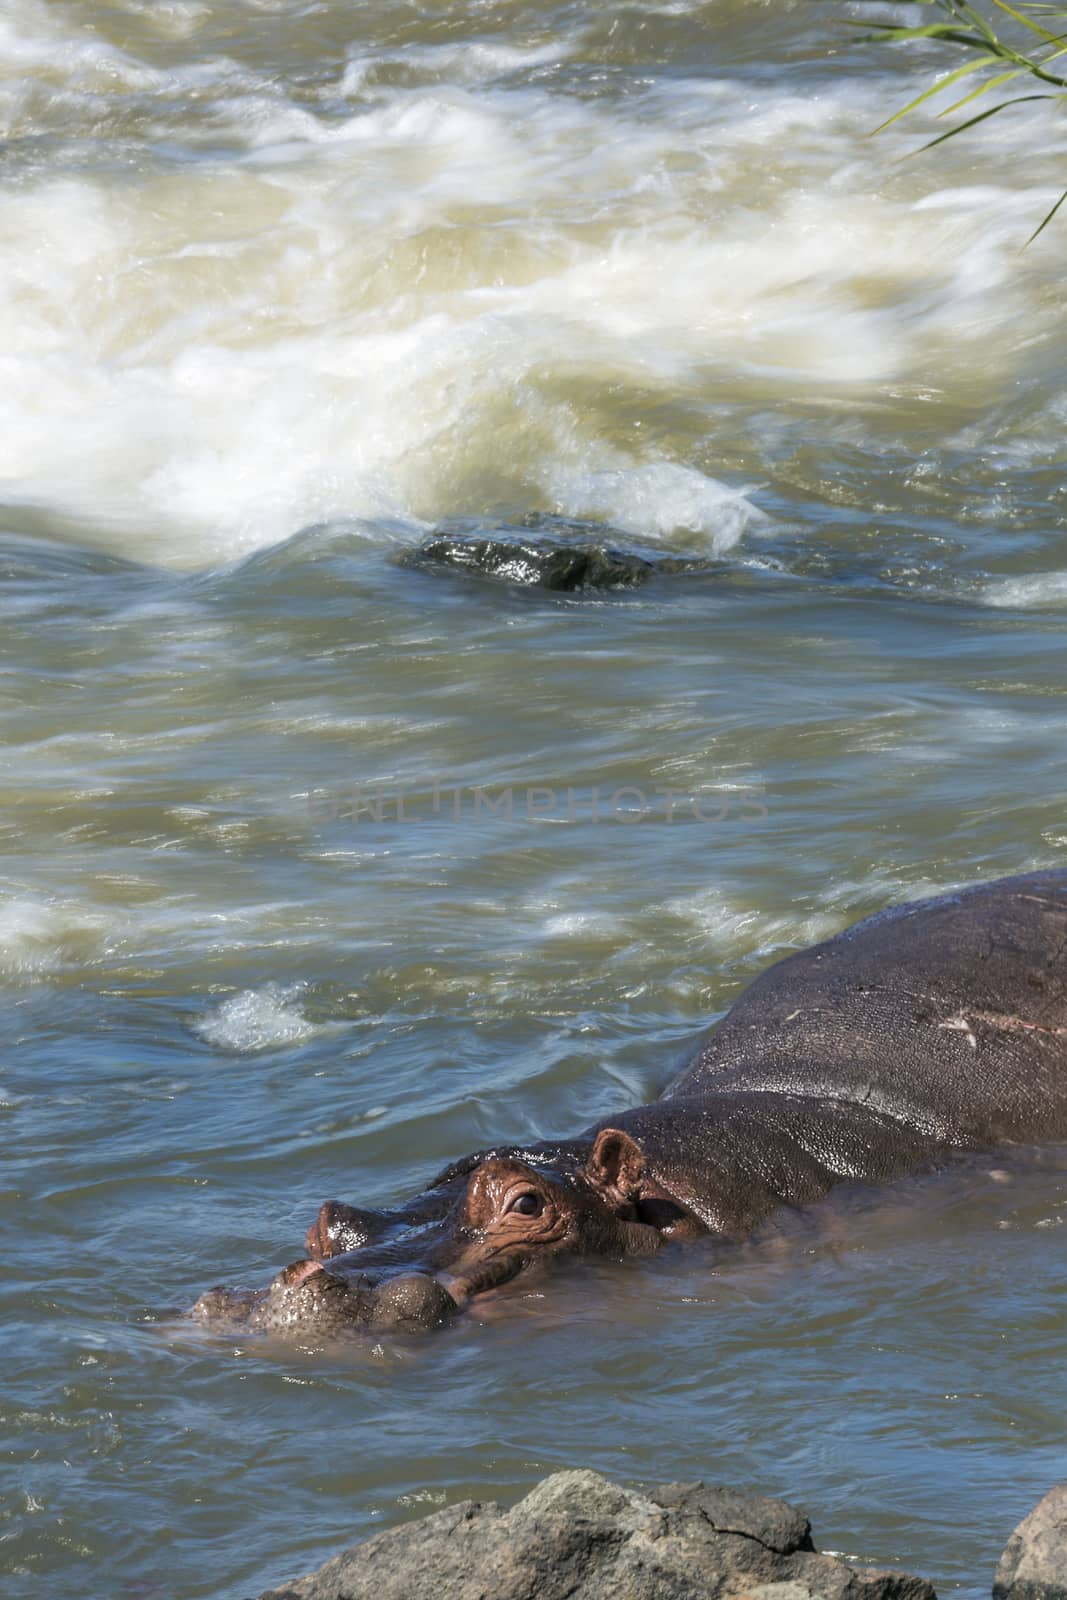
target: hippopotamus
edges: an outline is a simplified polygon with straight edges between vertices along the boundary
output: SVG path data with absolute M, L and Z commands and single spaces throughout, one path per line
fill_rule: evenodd
M 1067 1139 L 1067 871 L 1048 869 L 885 910 L 766 969 L 706 1035 L 687 1068 L 653 1102 L 601 1119 L 571 1138 L 482 1149 L 448 1166 L 421 1194 L 393 1210 L 371 1210 L 327 1200 L 307 1234 L 306 1256 L 287 1267 L 267 1289 L 244 1294 L 212 1289 L 193 1309 L 204 1321 L 228 1315 L 265 1330 L 440 1326 L 487 1292 L 563 1258 L 648 1256 L 673 1239 L 742 1240 L 784 1208 L 809 1207 L 842 1182 L 882 1183 L 943 1163 L 955 1152 Z

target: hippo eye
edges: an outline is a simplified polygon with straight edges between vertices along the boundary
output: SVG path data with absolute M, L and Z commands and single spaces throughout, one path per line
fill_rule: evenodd
M 542 1199 L 535 1191 L 524 1191 L 516 1196 L 507 1206 L 508 1211 L 531 1217 L 540 1215 L 543 1209 Z

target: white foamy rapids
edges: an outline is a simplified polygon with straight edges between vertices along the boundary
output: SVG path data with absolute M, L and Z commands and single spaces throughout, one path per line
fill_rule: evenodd
M 116 931 L 113 921 L 104 914 L 69 900 L 49 900 L 28 896 L 18 896 L 0 900 L 0 973 L 13 978 L 37 978 L 72 968 L 77 969 L 100 958 L 107 950 L 110 938 Z
M 691 468 L 669 462 L 595 472 L 571 473 L 564 469 L 545 475 L 561 512 L 577 518 L 591 517 L 609 522 L 623 532 L 657 538 L 685 531 L 703 535 L 706 547 L 719 554 L 734 546 L 749 528 L 769 520 L 740 488 L 732 488 Z
M 664 908 L 692 931 L 692 935 L 699 948 L 719 953 L 720 961 L 736 961 L 741 951 L 745 955 L 771 956 L 816 944 L 840 931 L 842 919 L 831 910 L 816 910 L 793 918 L 769 914 L 756 906 L 735 904 L 719 889 L 699 891 L 689 896 L 668 902 Z
M 1067 571 L 1060 570 L 1030 575 L 1025 577 L 1003 578 L 989 582 L 980 596 L 986 605 L 996 608 L 1012 608 L 1025 609 L 1049 606 L 1060 607 L 1067 599 Z
M 196 1023 L 195 1030 L 208 1044 L 243 1054 L 302 1045 L 326 1030 L 328 1024 L 314 1024 L 305 1017 L 299 1005 L 301 994 L 299 986 L 281 987 L 270 983 L 261 989 L 242 992 L 228 999 Z
M 0 32 L 0 63 L 11 79 L 4 112 L 18 144 L 84 127 L 77 163 L 18 172 L 0 205 L 0 494 L 81 520 L 88 537 L 140 559 L 190 566 L 230 559 L 336 516 L 429 523 L 447 517 L 546 509 L 606 519 L 630 533 L 668 539 L 681 530 L 722 551 L 756 522 L 760 490 L 745 491 L 744 477 L 774 479 L 770 459 L 736 473 L 720 419 L 756 392 L 769 411 L 818 394 L 860 409 L 902 385 L 946 391 L 1017 377 L 1031 347 L 1018 336 L 1058 258 L 1041 240 L 1021 266 L 1017 250 L 1059 158 L 1052 135 L 1032 180 L 993 205 L 987 191 L 953 184 L 955 142 L 937 164 L 892 165 L 919 134 L 870 141 L 870 84 L 820 82 L 819 93 L 785 93 L 778 84 L 666 79 L 620 101 L 569 98 L 521 77 L 549 46 L 481 46 L 447 86 L 364 88 L 366 62 L 401 61 L 395 45 L 353 55 L 318 100 L 277 75 L 218 55 L 166 71 L 64 24 L 64 9 L 16 0 Z M 447 46 L 404 47 L 405 70 L 452 71 Z M 886 88 L 888 112 L 908 90 L 899 75 Z M 197 10 L 178 7 L 177 24 L 193 28 Z

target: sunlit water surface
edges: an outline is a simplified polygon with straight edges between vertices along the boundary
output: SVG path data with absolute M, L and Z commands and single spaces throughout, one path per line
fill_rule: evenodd
M 514 1497 L 553 1466 L 590 1465 L 628 1480 L 706 1477 L 785 1495 L 808 1506 L 822 1544 L 982 1594 L 1013 1523 L 1064 1470 L 1067 1152 L 982 1164 L 858 1203 L 728 1259 L 702 1249 L 630 1268 L 607 1265 L 498 1299 L 439 1337 L 318 1350 L 204 1337 L 174 1315 L 211 1282 L 262 1283 L 290 1258 L 323 1197 L 386 1201 L 482 1143 L 563 1133 L 655 1094 L 710 1021 L 767 962 L 898 898 L 1064 860 L 1067 680 L 1063 222 L 1019 251 L 1064 182 L 1065 125 L 1009 119 L 908 162 L 934 115 L 868 137 L 943 61 L 862 44 L 837 6 L 737 0 L 640 6 L 248 0 L 10 0 L 0 21 L 0 579 L 2 583 L 0 973 L 5 1475 L 0 1527 L 4 1593 L 237 1599 L 307 1568 L 350 1540 L 465 1495 Z M 558 598 L 404 570 L 395 557 L 434 526 L 479 530 L 562 517 L 716 565 L 621 596 Z

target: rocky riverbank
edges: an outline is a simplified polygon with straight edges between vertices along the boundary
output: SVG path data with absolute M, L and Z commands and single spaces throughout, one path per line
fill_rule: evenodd
M 311 1574 L 262 1596 L 260 1600 L 743 1600 L 936 1600 L 932 1583 L 899 1570 L 858 1566 L 816 1551 L 807 1515 L 782 1501 L 702 1483 L 626 1488 L 590 1471 L 566 1471 L 544 1479 L 509 1511 L 494 1502 L 464 1501 L 353 1546 Z M 1067 1484 L 1054 1488 L 1013 1534 L 996 1573 L 994 1600 L 1067 1600 Z

